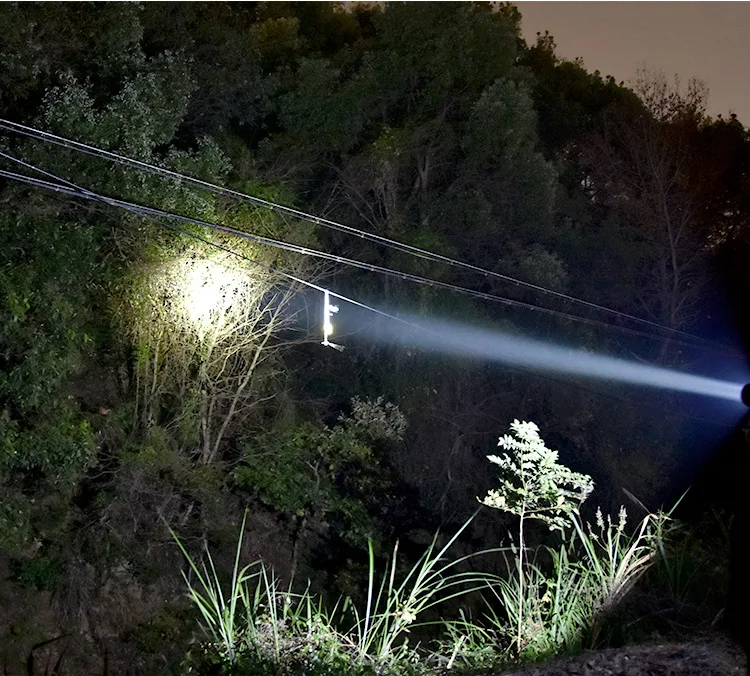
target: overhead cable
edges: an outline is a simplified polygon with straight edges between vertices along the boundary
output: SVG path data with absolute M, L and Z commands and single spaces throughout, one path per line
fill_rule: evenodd
M 417 324 L 347 296 L 330 290 L 324 287 L 252 258 L 223 245 L 166 222 L 156 221 L 161 226 L 220 250 L 291 281 L 323 293 L 325 298 L 332 297 L 358 307 L 416 330 L 435 334 L 434 330 L 422 325 Z M 94 193 L 63 179 L 67 185 L 53 183 L 3 170 L 0 170 L 0 176 L 26 183 L 33 186 L 47 189 L 73 197 L 82 197 L 113 206 L 120 206 L 117 201 Z M 700 421 L 724 427 L 731 427 L 730 425 L 702 417 L 682 413 L 669 409 L 665 409 L 666 415 Z M 587 391 L 595 395 L 618 400 L 633 405 L 638 405 L 638 402 L 587 388 L 575 382 L 565 381 L 565 384 Z M 531 370 L 530 374 L 544 379 L 562 383 L 560 380 Z M 13 160 L 17 159 L 0 151 L 0 156 Z M 33 169 L 33 166 L 18 159 L 18 162 Z M 519 371 L 519 368 L 507 367 L 512 371 Z M 42 173 L 49 175 L 48 171 L 38 170 Z
M 497 279 L 540 293 L 548 295 L 672 334 L 708 343 L 704 338 L 640 317 L 522 280 L 453 258 L 343 224 L 271 201 L 228 188 L 94 146 L 70 139 L 36 128 L 0 118 L 0 129 L 56 145 L 143 171 L 159 175 L 204 189 L 216 194 L 248 202 L 262 208 L 320 226 L 355 236 L 421 258 Z
M 329 296 L 406 326 L 415 330 L 435 334 L 433 329 L 407 320 L 355 299 L 328 289 L 322 286 L 257 260 L 228 247 L 167 222 L 156 221 L 163 227 L 196 240 L 277 275 L 283 278 L 322 293 L 325 297 Z M 56 184 L 0 170 L 0 176 L 23 182 L 33 186 L 47 189 L 73 197 L 86 197 L 113 206 L 119 206 L 106 197 L 98 199 L 96 194 L 67 182 L 71 185 Z M 508 366 L 509 370 L 516 372 L 522 370 L 536 377 L 577 388 L 592 394 L 632 405 L 639 405 L 639 402 L 589 388 L 572 381 L 562 381 L 554 377 L 531 370 Z M 692 419 L 724 427 L 732 427 L 725 423 L 676 411 L 665 407 L 664 412 L 669 416 Z M 9 158 L 5 153 L 0 152 L 2 156 Z
M 440 288 L 472 297 L 541 313 L 572 321 L 651 339 L 662 339 L 658 335 L 571 314 L 497 295 L 470 289 L 449 283 L 420 276 L 282 241 L 249 233 L 226 226 L 179 214 L 118 199 L 96 193 L 1 151 L 0 156 L 29 168 L 57 181 L 51 182 L 0 169 L 0 176 L 41 188 L 123 209 L 146 218 L 176 220 L 238 237 L 259 244 L 303 255 L 322 259 L 434 288 Z M 738 356 L 727 351 L 678 339 L 672 339 L 675 343 L 709 351 Z

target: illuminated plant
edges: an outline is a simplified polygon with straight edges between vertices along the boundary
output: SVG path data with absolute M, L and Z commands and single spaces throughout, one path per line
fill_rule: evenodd
M 448 561 L 446 554 L 474 518 L 469 519 L 440 547 L 436 535 L 414 565 L 402 576 L 398 575 L 398 544 L 384 569 L 379 572 L 371 542 L 368 548 L 367 594 L 360 605 L 349 596 L 342 596 L 331 606 L 313 595 L 308 587 L 301 592 L 282 588 L 274 572 L 258 560 L 240 568 L 240 560 L 247 513 L 241 526 L 229 585 L 223 584 L 207 546 L 201 561 L 191 556 L 174 531 L 170 531 L 190 567 L 188 573 L 183 573 L 189 597 L 200 612 L 204 632 L 209 640 L 208 651 L 217 653 L 220 661 L 235 673 L 314 674 L 340 674 L 355 675 L 432 673 L 421 666 L 426 660 L 426 651 L 409 640 L 411 629 L 420 626 L 420 619 L 430 610 L 450 600 L 487 587 L 492 576 L 479 572 L 458 570 L 473 554 Z
M 518 547 L 517 567 L 518 571 L 517 648 L 520 654 L 523 647 L 524 595 L 524 554 L 525 550 L 524 531 L 525 519 L 530 518 L 542 520 L 553 530 L 564 531 L 573 516 L 577 515 L 581 504 L 593 490 L 593 482 L 590 476 L 574 472 L 557 462 L 558 452 L 547 448 L 540 436 L 537 424 L 515 420 L 511 425 L 512 435 L 505 435 L 499 439 L 498 445 L 510 452 L 500 457 L 491 455 L 487 458 L 501 469 L 500 487 L 489 491 L 487 495 L 481 502 L 487 506 L 510 512 L 519 516 Z
M 268 364 L 277 353 L 275 337 L 290 325 L 294 315 L 289 303 L 297 290 L 296 286 L 268 268 L 256 266 L 225 251 L 193 241 L 164 249 L 134 276 L 128 299 L 128 329 L 134 341 L 137 403 L 141 424 L 145 427 L 162 422 L 163 407 L 169 404 L 168 424 L 174 426 L 182 443 L 197 446 L 200 463 L 209 464 L 215 461 L 231 424 L 238 423 L 263 398 L 259 391 L 274 371 Z
M 658 553 L 665 551 L 665 536 L 668 540 L 674 527 L 671 516 L 681 499 L 667 512 L 647 513 L 630 533 L 626 529 L 627 515 L 625 507 L 621 506 L 617 520 L 613 520 L 609 515 L 605 518 L 598 507 L 596 514 L 596 527 L 582 521 L 577 515 L 572 520 L 582 551 L 579 557 L 582 565 L 588 572 L 590 593 L 596 604 L 591 615 L 606 615 L 629 591 L 638 580 L 656 561 Z M 591 632 L 595 639 L 599 628 L 595 622 Z

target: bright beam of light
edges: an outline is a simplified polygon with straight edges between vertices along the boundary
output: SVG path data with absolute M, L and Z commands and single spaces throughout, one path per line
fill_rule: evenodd
M 185 297 L 186 313 L 191 322 L 199 326 L 209 320 L 211 313 L 216 311 L 217 307 L 222 305 L 227 296 L 231 296 L 234 289 L 234 282 L 225 270 L 209 261 L 192 261 L 184 263 L 186 267 L 184 293 Z
M 167 287 L 167 294 L 171 299 L 175 319 L 185 321 L 202 339 L 211 327 L 222 321 L 226 314 L 242 293 L 247 290 L 248 281 L 247 274 L 222 264 L 221 260 L 185 257 L 174 261 L 163 273 L 164 283 Z
M 383 322 L 378 339 L 386 342 L 432 350 L 446 354 L 474 357 L 540 371 L 558 373 L 702 395 L 740 402 L 743 384 L 716 379 L 591 353 L 584 350 L 556 346 L 492 330 L 474 328 L 442 321 L 401 317 L 414 326 L 414 329 L 395 322 Z

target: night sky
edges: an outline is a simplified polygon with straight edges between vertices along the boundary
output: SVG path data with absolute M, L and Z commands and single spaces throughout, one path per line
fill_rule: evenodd
M 750 125 L 750 40 L 747 35 L 750 24 L 750 3 L 744 2 L 516 2 L 523 16 L 524 37 L 532 44 L 537 31 L 549 30 L 556 40 L 559 56 L 568 59 L 582 57 L 588 70 L 600 70 L 603 75 L 611 74 L 619 81 L 628 81 L 640 66 L 663 71 L 669 78 L 678 73 L 684 82 L 693 75 L 704 81 L 710 89 L 709 110 L 711 115 L 736 113 L 745 126 Z

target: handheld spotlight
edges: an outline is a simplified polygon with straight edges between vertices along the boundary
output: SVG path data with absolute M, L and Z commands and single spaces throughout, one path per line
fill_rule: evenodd
M 742 387 L 741 395 L 741 399 L 744 404 L 748 407 L 750 407 L 750 382 Z

